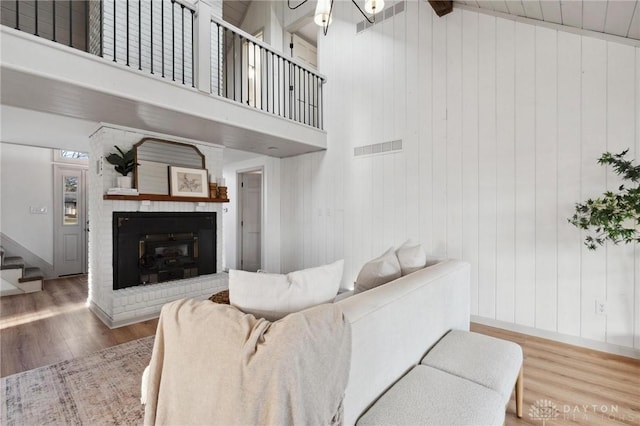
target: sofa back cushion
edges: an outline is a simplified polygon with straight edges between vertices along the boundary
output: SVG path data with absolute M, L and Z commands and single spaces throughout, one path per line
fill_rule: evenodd
M 396 250 L 396 254 L 401 270 L 402 276 L 404 276 L 421 269 L 424 268 L 427 262 L 427 256 L 421 244 L 409 239 Z
M 338 292 L 343 274 L 344 261 L 340 260 L 331 264 L 289 273 L 285 275 L 281 274 L 257 273 L 234 270 L 229 270 L 229 296 L 230 304 L 237 307 L 245 313 L 250 313 L 259 318 L 275 321 L 293 312 L 297 312 L 312 306 L 332 301 Z
M 360 271 L 357 277 L 354 289 L 355 294 L 363 292 L 371 289 L 396 279 L 402 275 L 400 265 L 393 246 L 382 255 L 366 263 Z

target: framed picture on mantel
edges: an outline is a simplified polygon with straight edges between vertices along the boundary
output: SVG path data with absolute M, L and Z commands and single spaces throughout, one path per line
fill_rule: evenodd
M 198 169 L 173 166 L 169 166 L 169 177 L 170 195 L 176 197 L 198 197 L 209 198 L 209 193 L 208 174 L 206 169 Z

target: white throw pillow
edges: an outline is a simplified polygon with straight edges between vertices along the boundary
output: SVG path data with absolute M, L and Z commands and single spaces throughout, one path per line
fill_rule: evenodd
M 427 257 L 425 252 L 420 243 L 417 243 L 410 239 L 409 239 L 397 249 L 396 253 L 401 269 L 402 277 L 416 271 L 424 268 L 427 262 Z
M 401 277 L 401 269 L 394 248 L 392 247 L 383 254 L 383 255 L 368 262 L 363 266 L 357 277 L 354 290 L 355 294 L 371 289 Z
M 338 292 L 342 278 L 344 264 L 344 260 L 340 260 L 331 264 L 289 273 L 285 275 L 280 274 L 256 273 L 234 270 L 229 270 L 229 294 L 230 304 L 247 313 L 272 321 L 278 320 L 290 313 L 300 311 L 309 307 L 325 303 L 331 302 Z

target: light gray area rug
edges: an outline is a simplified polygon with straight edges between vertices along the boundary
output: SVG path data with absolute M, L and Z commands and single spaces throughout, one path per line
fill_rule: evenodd
M 103 350 L 89 355 L 5 377 L 1 379 L 2 405 L 1 425 L 128 425 L 143 424 L 144 409 L 140 402 L 140 380 L 144 369 L 150 360 L 154 337 L 151 336 Z

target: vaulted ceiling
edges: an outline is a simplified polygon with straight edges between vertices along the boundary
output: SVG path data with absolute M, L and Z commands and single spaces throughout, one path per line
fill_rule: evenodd
M 492 0 L 456 0 L 453 6 L 462 4 L 482 10 L 509 14 L 586 30 L 640 40 L 640 6 L 638 0 Z
M 239 28 L 240 27 L 245 16 L 248 8 L 251 3 L 251 0 L 223 0 L 223 19 L 227 22 Z

